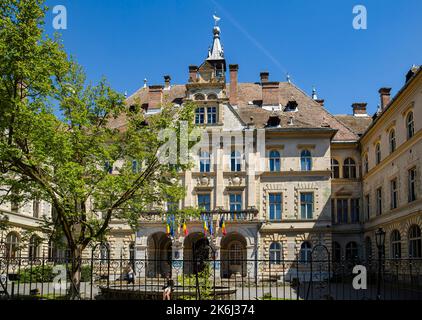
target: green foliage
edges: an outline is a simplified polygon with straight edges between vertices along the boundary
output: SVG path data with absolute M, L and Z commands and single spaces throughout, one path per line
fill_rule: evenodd
M 18 273 L 20 283 L 39 282 L 52 282 L 54 278 L 56 275 L 53 271 L 53 266 L 51 265 L 36 265 L 34 266 L 25 268 Z
M 53 271 L 54 266 L 50 265 L 35 265 L 22 269 L 18 274 L 20 284 L 21 283 L 37 282 L 44 283 L 52 282 L 55 276 L 58 274 Z M 91 282 L 91 267 L 88 265 L 83 265 L 81 268 L 81 282 Z M 69 282 L 70 280 L 70 275 L 68 271 L 67 276 Z
M 209 263 L 205 263 L 204 268 L 201 272 L 198 272 L 198 284 L 200 295 L 202 300 L 213 300 L 213 284 L 211 268 Z M 183 300 L 196 300 L 196 289 L 197 283 L 195 274 L 187 275 L 178 275 L 178 284 L 190 287 L 190 289 L 194 294 L 193 296 L 189 295 L 183 296 L 180 298 Z
M 159 156 L 166 145 L 175 145 L 174 139 L 186 140 L 182 133 L 195 134 L 193 121 L 195 105 L 190 102 L 183 106 L 163 105 L 159 113 L 148 115 L 139 108 L 143 101 L 137 101 L 135 113 L 125 105 L 124 96 L 113 90 L 104 78 L 97 84 L 89 84 L 81 67 L 67 56 L 58 37 L 51 39 L 45 36 L 43 25 L 46 9 L 40 0 L 2 0 L 0 7 L 0 170 L 0 184 L 5 192 L 0 194 L 0 202 L 9 201 L 22 204 L 33 199 L 43 200 L 52 203 L 55 213 L 52 219 L 44 219 L 43 229 L 56 240 L 64 235 L 72 257 L 79 257 L 84 249 L 94 241 L 100 241 L 106 237 L 111 219 L 124 219 L 135 229 L 138 225 L 140 211 L 149 211 L 152 206 L 159 208 L 168 200 L 176 201 L 184 197 L 185 190 L 179 183 L 179 170 L 186 170 L 191 164 L 178 157 L 175 165 L 159 162 Z M 176 137 L 161 139 L 160 133 L 168 129 L 176 133 Z M 142 165 L 140 170 L 132 171 L 132 160 L 138 161 Z M 112 175 L 105 167 L 106 162 L 115 167 Z M 116 119 L 123 120 L 126 124 L 123 128 L 116 125 Z M 193 147 L 196 142 L 188 140 L 188 149 Z

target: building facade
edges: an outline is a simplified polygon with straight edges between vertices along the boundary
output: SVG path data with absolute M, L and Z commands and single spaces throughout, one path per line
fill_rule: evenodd
M 257 274 L 257 264 L 246 264 L 246 261 L 271 261 L 275 268 L 282 261 L 309 261 L 313 247 L 322 246 L 327 248 L 333 260 L 363 258 L 370 258 L 375 252 L 374 232 L 381 227 L 387 232 L 385 257 L 421 257 L 422 199 L 421 161 L 422 153 L 422 68 L 413 67 L 407 76 L 405 85 L 394 98 L 390 100 L 390 88 L 380 89 L 381 107 L 373 117 L 367 115 L 365 102 L 352 104 L 353 115 L 332 115 L 324 108 L 324 100 L 319 99 L 314 90 L 311 97 L 288 80 L 284 82 L 270 80 L 268 72 L 261 72 L 259 81 L 254 83 L 238 83 L 239 66 L 234 64 L 227 65 L 220 39 L 220 29 L 217 25 L 213 29 L 213 43 L 203 64 L 189 66 L 188 82 L 181 85 L 172 85 L 170 76 L 164 76 L 164 85 L 145 85 L 126 100 L 128 107 L 140 101 L 144 112 L 151 115 L 160 111 L 160 106 L 165 103 L 180 105 L 189 101 L 196 102 L 195 123 L 206 132 L 194 155 L 195 166 L 192 170 L 180 173 L 180 181 L 186 189 L 186 197 L 179 203 L 169 203 L 165 209 L 193 207 L 202 209 L 204 213 L 200 218 L 191 218 L 184 222 L 188 232 L 182 232 L 179 225 L 171 236 L 166 231 L 167 218 L 147 211 L 140 214 L 140 227 L 135 233 L 122 221 L 111 221 L 112 230 L 108 241 L 111 257 L 145 259 L 149 261 L 145 273 L 151 277 L 171 273 L 173 268 L 182 266 L 185 273 L 192 273 L 194 265 L 189 262 L 204 245 L 210 244 L 219 263 L 217 267 L 221 277 L 250 273 Z M 0 209 L 9 216 L 12 229 L 4 238 L 11 252 L 26 228 L 37 230 L 37 220 L 43 215 L 51 215 L 51 205 L 36 202 L 22 206 L 4 205 Z M 27 254 L 55 253 L 53 249 L 45 243 L 37 246 L 37 253 L 28 247 Z M 124 129 L 125 118 L 117 118 L 111 126 Z

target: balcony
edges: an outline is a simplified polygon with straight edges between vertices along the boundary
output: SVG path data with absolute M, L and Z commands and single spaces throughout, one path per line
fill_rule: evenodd
M 216 210 L 202 212 L 200 216 L 192 216 L 187 218 L 185 222 L 202 222 L 204 215 L 208 220 L 211 215 L 214 221 L 220 221 L 223 216 L 225 222 L 257 222 L 259 221 L 257 209 L 249 209 L 247 210 L 236 211 Z M 152 211 L 150 212 L 144 212 L 140 214 L 140 220 L 143 222 L 166 223 L 168 214 L 162 214 L 164 212 Z

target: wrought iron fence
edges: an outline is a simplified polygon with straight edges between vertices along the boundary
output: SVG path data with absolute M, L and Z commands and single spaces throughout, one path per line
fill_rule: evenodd
M 82 265 L 78 295 L 82 299 L 162 299 L 165 286 L 171 286 L 171 299 L 260 300 L 360 300 L 364 299 L 403 300 L 422 300 L 422 259 L 398 259 L 377 261 L 345 260 L 333 262 L 329 259 L 315 260 L 258 260 L 230 259 L 219 260 L 201 259 L 182 260 L 138 259 L 125 259 L 97 258 L 93 255 L 89 258 L 81 260 Z M 20 257 L 10 258 L 3 256 L 0 260 L 0 299 L 68 299 L 71 282 L 69 274 L 72 263 L 71 259 L 27 258 Z M 360 273 L 354 273 L 356 265 Z

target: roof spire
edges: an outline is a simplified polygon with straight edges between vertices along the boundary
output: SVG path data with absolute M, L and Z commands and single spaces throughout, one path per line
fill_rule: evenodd
M 211 49 L 209 51 L 207 60 L 224 60 L 224 53 L 220 40 L 220 29 L 218 25 L 219 20 L 222 19 L 213 14 L 213 18 L 215 22 L 215 25 L 213 29 L 213 43 Z
M 291 83 L 291 78 L 289 73 L 287 73 L 286 76 L 286 81 L 289 83 Z
M 312 93 L 312 99 L 314 100 L 318 100 L 317 92 L 315 86 L 313 86 Z
M 146 88 L 147 86 L 147 80 L 148 79 L 144 78 L 144 86 L 142 87 Z

